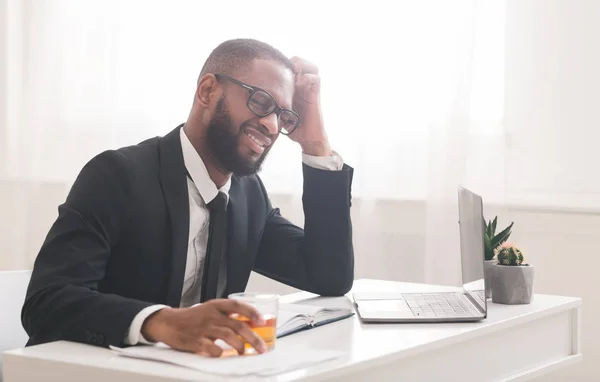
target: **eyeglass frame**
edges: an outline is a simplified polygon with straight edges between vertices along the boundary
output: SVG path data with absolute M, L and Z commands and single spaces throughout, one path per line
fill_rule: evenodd
M 242 87 L 248 91 L 249 95 L 246 104 L 247 108 L 254 114 L 259 117 L 265 117 L 273 113 L 275 113 L 278 118 L 282 111 L 290 112 L 296 116 L 298 120 L 296 124 L 290 132 L 284 132 L 283 128 L 278 127 L 279 132 L 284 135 L 288 135 L 294 132 L 301 124 L 301 120 L 298 114 L 291 109 L 283 108 L 279 105 L 273 96 L 267 91 L 261 88 L 254 86 L 249 85 L 230 76 L 221 73 L 213 74 L 217 79 L 222 78 L 226 79 L 235 84 Z M 276 107 L 271 111 L 263 115 L 256 112 L 250 108 L 250 101 L 254 93 L 258 92 L 256 91 L 261 91 L 267 94 L 273 101 Z

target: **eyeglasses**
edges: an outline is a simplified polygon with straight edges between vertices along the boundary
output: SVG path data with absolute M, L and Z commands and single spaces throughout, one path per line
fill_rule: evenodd
M 228 80 L 248 90 L 249 96 L 246 104 L 249 110 L 259 117 L 264 117 L 274 112 L 278 118 L 278 124 L 279 130 L 282 134 L 287 135 L 291 134 L 300 124 L 300 119 L 297 113 L 291 110 L 280 107 L 277 103 L 273 96 L 266 91 L 257 87 L 251 86 L 224 74 L 215 74 L 216 80 L 223 79 Z

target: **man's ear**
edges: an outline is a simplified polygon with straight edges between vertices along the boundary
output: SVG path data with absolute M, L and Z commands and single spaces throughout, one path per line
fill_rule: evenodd
M 217 100 L 220 96 L 220 88 L 217 80 L 215 76 L 209 73 L 201 77 L 198 83 L 195 96 L 195 100 L 201 107 L 208 108 L 212 100 Z

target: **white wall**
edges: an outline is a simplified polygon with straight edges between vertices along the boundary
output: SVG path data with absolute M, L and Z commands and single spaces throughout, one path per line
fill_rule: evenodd
M 7 35 L 8 27 L 4 16 L 7 12 L 7 5 L 6 0 L 0 0 L 0 147 L 5 147 L 7 115 L 7 86 L 8 82 L 7 59 L 8 42 Z M 5 154 L 4 150 L 0 150 L 0 175 L 4 174 Z
M 35 184 L 31 182 L 14 180 L 4 180 L 0 179 L 0 271 L 30 269 L 44 239 L 51 225 L 57 217 L 58 207 L 64 200 L 68 191 L 66 184 L 54 183 Z
M 597 270 L 600 265 L 597 244 L 600 238 L 600 181 L 598 174 L 600 130 L 600 47 L 600 2 L 595 0 L 509 0 L 507 6 L 505 120 L 509 135 L 508 192 L 511 200 L 531 205 L 568 207 L 581 213 L 539 212 L 514 212 L 511 217 L 518 221 L 515 236 L 530 254 L 532 261 L 537 265 L 536 288 L 538 292 L 583 296 L 583 344 L 584 362 L 551 376 L 540 378 L 539 381 L 600 381 L 600 366 L 595 360 L 600 357 L 600 348 L 596 340 L 600 335 L 597 323 L 600 319 L 600 298 L 596 291 Z
M 510 147 L 508 169 L 508 192 L 512 200 L 530 204 L 568 205 L 574 207 L 600 209 L 600 177 L 598 171 L 600 152 L 597 148 L 600 137 L 600 29 L 600 0 L 509 0 L 507 6 L 505 117 L 506 126 L 509 131 Z

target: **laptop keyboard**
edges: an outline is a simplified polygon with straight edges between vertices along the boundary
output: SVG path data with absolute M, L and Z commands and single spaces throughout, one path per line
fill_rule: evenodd
M 476 292 L 475 290 L 475 294 L 478 298 L 479 302 L 482 306 L 485 306 L 486 302 L 485 301 L 486 299 L 485 294 L 483 290 L 477 290 Z
M 451 293 L 407 293 L 402 295 L 415 316 L 422 317 L 451 317 L 470 316 L 475 313 L 473 309 L 465 300 L 463 294 Z

